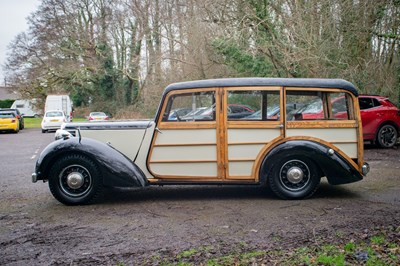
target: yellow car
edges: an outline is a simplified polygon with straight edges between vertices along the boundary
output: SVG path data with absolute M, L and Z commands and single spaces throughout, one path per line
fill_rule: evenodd
M 9 111 L 0 111 L 0 131 L 13 131 L 14 133 L 18 133 L 19 131 L 19 123 L 18 118 L 16 118 L 14 113 Z

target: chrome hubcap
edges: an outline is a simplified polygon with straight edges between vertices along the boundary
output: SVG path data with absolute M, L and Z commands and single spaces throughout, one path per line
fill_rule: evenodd
M 67 177 L 67 184 L 70 188 L 74 189 L 78 189 L 79 188 L 83 185 L 84 181 L 84 178 L 82 174 L 78 172 L 72 172 L 74 173 L 70 173 Z
M 296 184 L 302 181 L 304 176 L 304 174 L 302 170 L 298 167 L 292 167 L 288 170 L 287 175 L 287 179 L 292 183 Z
M 295 192 L 304 189 L 311 181 L 311 176 L 310 171 L 306 163 L 300 160 L 290 160 L 283 165 L 280 170 L 279 174 L 280 182 L 285 189 Z
M 61 172 L 59 176 L 59 182 L 61 190 L 67 195 L 73 197 L 79 197 L 84 195 L 90 191 L 92 187 L 93 183 L 90 173 L 86 168 L 81 165 L 71 165 L 64 168 Z

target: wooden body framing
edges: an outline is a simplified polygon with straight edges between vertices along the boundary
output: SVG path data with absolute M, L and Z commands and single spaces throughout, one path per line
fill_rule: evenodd
M 309 140 L 318 142 L 333 149 L 360 171 L 363 164 L 363 146 L 361 121 L 357 97 L 351 93 L 342 89 L 331 88 L 324 88 L 322 92 L 345 93 L 350 94 L 351 102 L 349 108 L 351 114 L 348 120 L 286 121 L 286 91 L 321 91 L 321 88 L 303 87 L 263 86 L 239 87 L 218 87 L 172 90 L 165 95 L 160 112 L 164 113 L 167 107 L 167 103 L 171 96 L 185 93 L 204 92 L 212 91 L 215 95 L 215 106 L 216 114 L 215 121 L 194 121 L 182 122 L 162 121 L 162 116 L 159 115 L 156 121 L 156 127 L 147 158 L 147 169 L 154 178 L 149 182 L 167 181 L 220 182 L 259 182 L 260 165 L 268 152 L 281 143 L 290 140 Z M 228 91 L 253 91 L 275 91 L 279 92 L 281 114 L 278 121 L 228 121 L 227 117 Z M 327 112 L 333 111 L 327 108 Z

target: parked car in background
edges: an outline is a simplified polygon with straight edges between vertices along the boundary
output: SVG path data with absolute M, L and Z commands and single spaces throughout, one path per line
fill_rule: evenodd
M 372 95 L 360 95 L 359 98 L 360 111 L 362 120 L 364 141 L 370 141 L 384 148 L 390 148 L 395 145 L 400 134 L 400 111 L 387 97 Z
M 193 110 L 189 108 L 178 108 L 173 110 L 172 110 L 170 114 L 169 115 L 168 120 L 173 121 L 177 120 L 186 115 Z
M 19 130 L 25 129 L 24 128 L 24 118 L 22 113 L 21 115 L 21 113 L 18 109 L 12 108 L 3 108 L 1 109 L 0 109 L 1 111 L 5 111 L 14 113 L 15 117 L 18 119 L 19 123 Z
M 360 95 L 358 99 L 359 103 L 363 130 L 363 137 L 364 141 L 369 141 L 378 145 L 383 148 L 390 148 L 395 145 L 400 134 L 400 111 L 387 97 L 372 95 Z M 335 119 L 347 119 L 348 113 L 346 112 L 348 104 L 343 96 L 340 96 L 331 100 L 332 106 L 331 110 L 323 110 L 323 103 L 321 99 L 317 99 L 309 103 L 303 107 L 293 112 L 289 113 L 287 120 L 308 120 L 325 119 L 326 113 L 332 112 Z
M 72 122 L 73 120 L 73 104 L 69 96 L 70 95 L 49 95 L 46 97 L 45 108 L 45 112 L 50 111 L 58 110 L 63 112 L 66 118 L 67 122 Z
M 2 110 L 0 110 L 0 131 L 11 131 L 15 133 L 18 133 L 20 129 L 19 125 L 19 121 L 16 117 L 14 112 L 10 111 Z
M 109 117 L 103 112 L 91 112 L 88 117 L 89 122 L 101 121 L 105 121 L 109 120 Z
M 50 110 L 52 111 L 47 111 L 44 115 L 43 119 L 41 123 L 42 133 L 45 133 L 50 130 L 55 130 L 60 129 L 62 124 L 68 121 L 63 111 L 57 110 Z

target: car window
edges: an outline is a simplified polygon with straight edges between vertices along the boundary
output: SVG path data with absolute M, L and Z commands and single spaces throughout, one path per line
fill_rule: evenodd
M 228 110 L 227 114 L 228 120 L 246 120 L 275 121 L 280 119 L 280 110 L 279 106 L 280 102 L 280 96 L 279 91 L 244 91 L 228 91 Z
M 377 99 L 373 98 L 372 99 L 374 107 L 381 106 L 381 104 Z
M 291 111 L 286 113 L 286 120 L 312 120 L 325 119 L 325 115 L 322 98 L 322 93 L 317 91 L 287 91 L 286 100 L 286 106 L 294 105 L 295 104 L 302 106 L 298 109 L 294 109 Z
M 203 121 L 215 121 L 215 94 L 213 90 L 209 92 L 203 92 L 187 93 L 176 95 L 171 96 L 168 101 L 166 109 L 163 116 L 163 121 L 176 122 Z
M 332 114 L 330 115 L 330 119 L 341 120 L 345 120 L 349 119 L 349 107 L 347 94 L 343 93 L 330 93 L 329 96 L 331 102 Z
M 0 113 L 0 118 L 15 118 L 15 115 L 12 113 Z
M 361 110 L 369 109 L 374 107 L 374 102 L 373 104 L 372 98 L 360 98 L 358 99 L 359 101 L 359 105 Z
M 296 108 L 291 111 L 287 111 L 286 115 L 287 121 L 296 120 L 323 120 L 327 119 L 332 120 L 346 120 L 350 118 L 349 107 L 349 95 L 346 93 L 326 92 L 316 91 L 299 91 L 287 91 L 286 102 L 286 106 L 296 105 Z
M 46 117 L 58 117 L 63 116 L 63 113 L 61 112 L 48 112 L 47 114 L 46 112 Z

